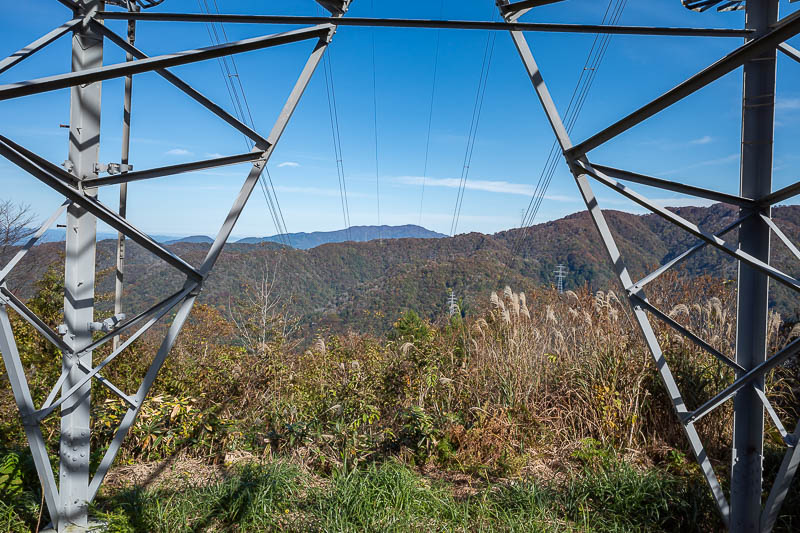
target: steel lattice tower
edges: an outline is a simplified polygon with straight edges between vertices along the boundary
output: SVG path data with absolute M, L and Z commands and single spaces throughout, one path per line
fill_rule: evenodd
M 533 9 L 565 0 L 496 0 L 504 22 L 345 18 L 350 0 L 316 0 L 332 13 L 330 17 L 169 13 L 106 9 L 102 0 L 56 0 L 73 13 L 69 21 L 0 62 L 0 75 L 64 35 L 72 34 L 72 72 L 0 86 L 0 101 L 61 89 L 71 88 L 69 161 L 65 170 L 0 134 L 0 154 L 67 199 L 0 272 L 0 349 L 54 526 L 60 533 L 73 526 L 86 529 L 88 510 L 188 316 L 195 301 L 337 29 L 341 26 L 442 28 L 509 32 L 626 296 L 681 423 L 722 516 L 732 531 L 769 531 L 774 524 L 800 461 L 797 444 L 800 426 L 787 432 L 763 390 L 765 373 L 800 354 L 800 338 L 767 358 L 765 326 L 769 280 L 800 292 L 800 281 L 770 265 L 770 237 L 774 234 L 800 261 L 800 252 L 771 219 L 771 206 L 800 194 L 800 181 L 774 192 L 771 181 L 777 50 L 800 63 L 800 52 L 784 41 L 800 33 L 800 10 L 779 19 L 778 0 L 751 0 L 746 3 L 746 23 L 743 29 L 614 26 L 518 22 L 518 18 Z M 545 32 L 745 38 L 744 44 L 649 103 L 580 143 L 571 142 L 524 32 Z M 741 66 L 744 76 L 740 194 L 728 194 L 589 162 L 589 152 Z M 134 171 L 127 163 L 124 145 L 120 164 L 99 165 L 100 93 L 102 81 L 153 71 L 256 144 L 251 152 L 173 166 Z M 98 187 L 128 183 L 237 163 L 252 164 L 226 219 L 201 266 L 191 265 L 130 224 L 122 206 L 118 213 L 97 200 Z M 265 138 L 171 72 L 170 67 L 306 40 L 316 43 L 271 132 Z M 708 245 L 739 261 L 737 337 L 735 358 L 722 353 L 649 302 L 643 288 L 659 276 Z M 182 273 L 186 281 L 180 290 L 141 314 L 100 324 L 94 322 L 94 283 L 96 224 L 99 219 Z M 640 280 L 632 281 L 590 182 L 599 182 L 697 238 L 698 243 Z M 64 329 L 54 332 L 5 286 L 9 274 L 43 234 L 66 210 L 67 216 Z M 299 29 L 193 50 L 150 57 L 133 45 L 131 33 L 127 40 L 103 25 L 108 20 L 147 21 L 178 21 L 300 25 Z M 735 381 L 701 406 L 686 406 L 649 320 L 652 315 L 735 371 Z M 43 405 L 35 407 L 8 316 L 9 307 L 63 353 L 62 373 Z M 739 220 L 714 234 L 645 198 L 620 180 L 734 205 L 740 209 Z M 102 376 L 102 369 L 113 362 L 127 347 L 173 310 L 177 310 L 138 390 L 132 395 L 121 390 Z M 723 491 L 693 424 L 732 398 L 735 412 L 730 504 Z M 107 387 L 126 404 L 127 411 L 97 470 L 88 469 L 91 383 Z M 782 434 L 787 452 L 765 504 L 761 507 L 764 413 Z M 61 410 L 60 477 L 54 474 L 39 424 Z M 742 7 L 742 0 L 683 0 L 687 7 L 697 9 Z M 129 61 L 103 66 L 103 47 L 106 41 L 126 51 Z M 93 361 L 92 352 L 114 339 L 123 339 L 102 362 Z M 723 236 L 738 228 L 738 241 L 724 241 Z M 144 7 L 158 4 L 157 0 L 139 0 Z

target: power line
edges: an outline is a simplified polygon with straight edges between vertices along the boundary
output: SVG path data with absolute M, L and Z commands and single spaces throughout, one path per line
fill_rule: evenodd
M 475 144 L 477 137 L 477 132 L 483 105 L 493 55 L 496 33 L 487 34 L 487 39 L 476 96 L 470 128 L 467 141 L 467 145 L 457 195 L 453 218 L 451 225 L 450 234 L 454 236 L 457 228 L 470 167 Z
M 436 41 L 434 57 L 434 63 L 431 94 L 427 130 L 425 155 L 424 164 L 420 203 L 420 211 L 418 224 L 422 226 L 422 219 L 427 171 L 428 167 L 431 130 L 433 113 L 437 78 L 440 46 L 441 34 L 441 28 L 436 32 Z M 440 0 L 440 7 L 439 20 L 443 15 L 444 0 Z
M 352 240 L 349 207 L 343 161 L 341 139 L 338 116 L 338 107 L 336 103 L 335 88 L 333 78 L 332 62 L 330 50 L 326 50 L 323 60 L 323 67 L 325 78 L 333 143 L 336 162 L 337 174 L 339 185 L 341 202 L 345 227 L 348 235 L 348 239 Z
M 373 114 L 375 157 L 376 189 L 376 195 L 378 222 L 378 231 L 379 241 L 382 242 L 381 227 L 380 198 L 379 148 L 378 141 L 377 101 L 376 63 L 375 42 L 375 30 L 373 29 L 371 34 L 372 54 L 373 91 Z M 374 14 L 374 0 L 372 6 Z
M 240 120 L 255 130 L 254 120 L 234 57 L 228 56 L 218 59 L 221 73 L 234 108 L 234 115 Z M 281 243 L 287 246 L 291 246 L 291 240 L 286 227 L 285 220 L 269 170 L 265 165 L 266 179 L 263 174 L 259 176 L 260 187 Z M 222 35 L 222 39 L 214 23 L 205 24 L 212 43 L 219 45 L 229 40 L 223 24 L 219 22 L 219 28 Z M 211 8 L 207 0 L 198 0 L 198 4 L 201 10 L 211 14 Z M 245 135 L 244 139 L 248 150 L 253 150 L 254 142 Z M 216 14 L 220 13 L 218 5 L 216 0 L 212 0 Z
M 566 128 L 568 133 L 572 131 L 594 81 L 600 65 L 609 46 L 612 35 L 608 34 L 596 34 L 577 83 L 571 97 L 565 113 Z M 555 172 L 559 158 L 556 141 L 554 142 L 544 165 L 521 226 L 522 230 L 512 246 L 512 252 L 516 251 L 529 232 L 524 230 L 531 227 L 538 213 Z M 603 24 L 616 25 L 627 3 L 627 0 L 610 0 L 603 17 Z

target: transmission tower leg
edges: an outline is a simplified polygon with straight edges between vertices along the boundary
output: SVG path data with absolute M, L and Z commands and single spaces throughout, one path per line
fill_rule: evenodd
M 761 198 L 771 193 L 776 66 L 776 49 L 772 50 L 744 64 L 743 107 L 740 190 L 742 197 Z M 763 376 L 753 386 L 742 389 L 734 399 L 734 419 L 731 476 L 731 531 L 736 533 L 758 531 L 761 512 L 764 423 L 764 408 L 755 388 L 764 389 Z M 740 262 L 738 282 L 736 361 L 747 370 L 766 360 L 768 303 L 768 276 Z M 742 224 L 739 234 L 739 248 L 768 264 L 770 255 L 770 228 L 760 217 L 752 217 Z M 746 28 L 754 30 L 753 39 L 768 32 L 778 18 L 778 0 L 762 0 L 746 3 Z M 770 216 L 770 209 L 765 207 L 762 214 Z
M 93 340 L 90 325 L 94 320 L 95 259 L 96 245 L 96 218 L 73 203 L 67 210 L 64 317 L 67 329 L 64 342 L 76 353 Z M 60 500 L 62 508 L 57 529 L 60 533 L 70 527 L 86 528 L 88 523 L 91 384 L 87 382 L 81 389 L 62 405 L 61 438 L 59 453 L 60 461 Z M 98 160 L 100 128 L 101 82 L 71 88 L 69 156 L 73 174 L 81 180 L 96 176 L 96 164 Z M 88 26 L 75 32 L 72 43 L 72 71 L 79 71 L 101 67 L 103 58 L 103 39 Z M 61 389 L 65 394 L 85 375 L 72 354 L 65 353 L 63 360 L 63 371 L 69 373 Z M 87 11 L 96 7 L 103 8 L 100 0 L 80 0 L 81 9 Z M 92 352 L 81 354 L 80 361 L 89 369 L 92 365 Z M 96 197 L 97 190 L 87 189 L 86 193 Z

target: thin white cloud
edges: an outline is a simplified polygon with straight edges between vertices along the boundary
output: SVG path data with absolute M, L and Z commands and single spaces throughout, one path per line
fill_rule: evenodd
M 739 159 L 740 155 L 736 153 L 724 157 L 706 160 L 695 163 L 685 166 L 658 173 L 658 175 L 665 176 L 690 170 L 709 166 L 722 165 L 736 161 Z
M 192 152 L 189 151 L 185 149 L 179 148 L 174 148 L 165 152 L 165 155 L 175 156 L 179 156 L 192 155 Z
M 706 135 L 704 136 L 690 141 L 690 144 L 697 145 L 702 145 L 710 143 L 714 140 L 713 139 L 710 135 Z
M 301 187 L 277 185 L 273 188 L 278 192 L 290 194 L 300 194 L 330 197 L 339 197 L 341 194 L 338 189 L 313 187 Z M 348 198 L 374 198 L 374 194 L 372 195 L 361 193 L 351 191 L 347 193 Z
M 780 98 L 776 100 L 775 108 L 779 110 L 800 110 L 800 98 Z
M 293 161 L 285 161 L 287 162 L 283 162 L 278 165 L 278 168 L 282 168 L 287 167 L 296 168 L 302 166 L 298 163 Z
M 528 184 L 513 183 L 505 181 L 483 180 L 466 180 L 465 189 L 494 193 L 518 195 L 529 197 L 533 194 L 534 188 Z M 403 176 L 395 178 L 397 182 L 409 185 L 422 185 L 423 181 L 426 187 L 437 187 L 452 188 L 456 189 L 460 187 L 461 180 L 457 178 L 425 178 L 418 176 Z M 545 198 L 554 201 L 574 201 L 577 199 L 572 197 L 557 195 L 552 195 Z
M 215 153 L 207 153 L 206 152 L 205 157 L 210 158 L 219 158 L 224 157 L 222 154 L 214 152 Z

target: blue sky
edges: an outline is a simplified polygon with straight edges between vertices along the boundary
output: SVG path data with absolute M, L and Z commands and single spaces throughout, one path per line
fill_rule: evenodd
M 340 27 L 331 48 L 352 225 L 378 223 L 374 142 L 372 44 L 375 38 L 381 224 L 413 223 L 446 233 L 450 229 L 487 32 L 442 30 L 424 202 L 419 209 L 437 30 L 372 29 Z M 498 33 L 458 231 L 494 232 L 518 225 L 553 141 L 551 132 L 508 34 Z M 741 90 L 740 69 L 589 154 L 592 161 L 734 193 L 738 190 Z M 740 38 L 707 38 L 614 36 L 572 137 L 577 143 L 660 94 L 741 44 Z M 271 160 L 270 169 L 289 232 L 343 228 L 324 77 L 319 69 Z M 134 77 L 131 163 L 141 169 L 246 151 L 243 136 L 150 72 Z M 161 234 L 213 234 L 222 222 L 247 172 L 244 165 L 132 184 L 129 193 L 129 218 L 147 232 Z M 313 44 L 305 42 L 239 55 L 236 60 L 258 131 L 267 135 Z M 0 103 L 0 118 L 3 134 L 59 164 L 67 157 L 67 130 L 58 127 L 69 120 L 69 91 L 65 90 Z M 594 36 L 532 33 L 528 39 L 560 111 L 565 109 Z M 776 189 L 797 179 L 799 153 L 795 148 L 800 114 L 800 65 L 780 54 L 774 180 Z M 0 55 L 10 54 L 67 19 L 69 12 L 54 0 L 37 0 L 7 5 L 0 23 Z M 635 25 L 743 27 L 743 13 L 689 12 L 676 0 L 629 2 L 619 23 Z M 185 23 L 140 23 L 136 46 L 153 55 L 210 45 L 205 25 Z M 40 217 L 46 217 L 62 199 L 5 160 L 0 160 L 0 173 L 5 184 L 1 196 L 29 204 Z M 104 83 L 101 162 L 120 161 L 123 83 L 115 79 Z M 69 71 L 70 41 L 65 38 L 0 76 L 2 84 Z M 355 0 L 350 16 L 437 18 L 441 8 L 438 0 L 396 2 Z M 561 161 L 536 222 L 559 218 L 583 207 L 567 168 Z M 529 12 L 524 21 L 600 23 L 607 2 L 572 0 Z M 232 106 L 216 61 L 178 67 L 173 71 L 230 110 Z M 318 14 L 313 0 L 287 2 L 230 0 L 218 4 L 227 13 Z M 263 236 L 276 232 L 261 193 L 253 195 L 235 232 L 236 236 Z M 445 18 L 486 20 L 494 16 L 494 0 L 443 0 Z M 287 27 L 227 24 L 230 40 L 280 31 Z M 604 207 L 641 212 L 637 207 L 596 186 Z M 676 194 L 636 187 L 666 205 L 698 204 Z M 197 0 L 166 0 L 158 10 L 199 12 Z M 107 43 L 105 63 L 123 62 L 124 55 Z M 117 187 L 102 189 L 101 200 L 116 207 Z M 798 8 L 782 1 L 782 16 Z M 122 34 L 124 23 L 111 20 L 108 24 Z

